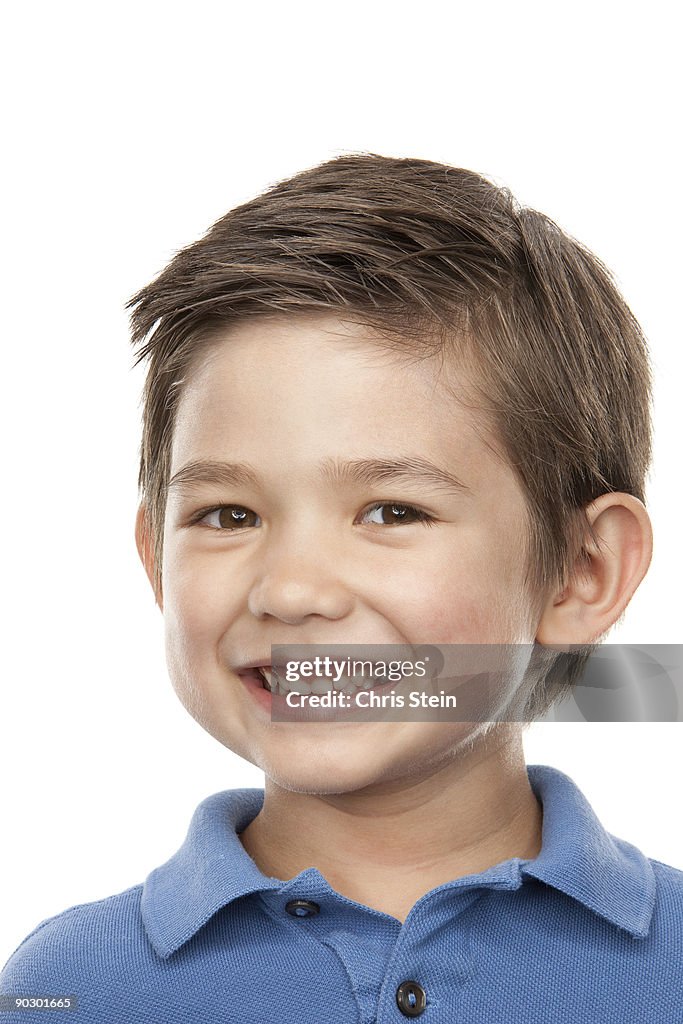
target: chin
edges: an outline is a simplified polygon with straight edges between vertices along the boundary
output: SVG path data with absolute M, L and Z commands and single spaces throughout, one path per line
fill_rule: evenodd
M 296 735 L 297 742 L 292 742 L 292 737 L 278 749 L 271 745 L 250 750 L 247 759 L 258 766 L 276 786 L 292 792 L 315 795 L 329 795 L 358 792 L 374 787 L 382 787 L 403 781 L 414 783 L 439 771 L 468 756 L 479 740 L 483 742 L 488 731 L 485 723 L 458 723 L 422 723 L 413 726 L 415 733 L 394 730 L 366 737 L 361 734 L 351 735 L 342 731 L 306 741 L 303 733 Z
M 307 756 L 299 757 L 296 764 L 271 758 L 264 758 L 259 765 L 270 780 L 282 789 L 297 793 L 315 795 L 330 795 L 354 792 L 384 781 L 390 776 L 389 766 L 383 766 L 357 762 L 355 758 L 343 757 L 321 757 L 315 753 L 311 753 Z

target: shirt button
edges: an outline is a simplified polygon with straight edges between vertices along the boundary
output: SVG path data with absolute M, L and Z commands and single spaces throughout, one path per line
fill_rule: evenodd
M 320 907 L 315 901 L 298 899 L 290 901 L 286 904 L 285 909 L 290 915 L 298 917 L 304 917 L 313 916 L 319 913 Z
M 398 988 L 396 994 L 396 1001 L 399 1009 L 404 1016 L 409 1017 L 416 1017 L 422 1014 L 426 1007 L 426 993 L 420 984 L 413 980 L 405 980 Z

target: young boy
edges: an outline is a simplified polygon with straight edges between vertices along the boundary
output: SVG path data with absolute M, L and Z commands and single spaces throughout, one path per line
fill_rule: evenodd
M 541 715 L 571 688 L 592 648 L 622 614 L 651 561 L 651 526 L 643 502 L 650 447 L 648 358 L 641 332 L 601 263 L 554 224 L 475 173 L 426 161 L 365 155 L 343 156 L 295 176 L 231 212 L 132 299 L 134 343 L 148 363 L 136 542 L 166 623 L 169 673 L 184 707 L 220 742 L 265 771 L 265 790 L 225 790 L 199 804 L 182 848 L 142 884 L 96 903 L 75 906 L 39 924 L 12 955 L 0 978 L 4 1012 L 15 998 L 68 997 L 83 1022 L 380 1022 L 422 1016 L 425 1022 L 667 1022 L 682 1020 L 683 875 L 607 833 L 571 779 L 553 768 L 524 764 L 520 716 L 505 713 L 521 701 L 526 721 Z M 291 644 L 323 652 L 358 645 L 390 650 L 420 648 L 534 651 L 497 673 L 493 721 L 348 719 L 296 722 L 277 719 L 288 693 L 330 692 L 319 675 L 294 687 L 273 671 L 275 645 Z M 338 681 L 349 698 L 367 687 L 348 675 Z M 46 1010 L 28 1008 L 21 1020 L 45 1020 Z

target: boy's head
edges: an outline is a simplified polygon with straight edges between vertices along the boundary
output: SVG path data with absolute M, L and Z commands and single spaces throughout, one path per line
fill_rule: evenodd
M 341 157 L 282 182 L 220 219 L 203 239 L 179 253 L 160 276 L 131 300 L 133 333 L 139 360 L 149 359 L 144 402 L 139 536 L 159 600 L 180 580 L 203 579 L 202 590 L 173 603 L 178 641 L 187 655 L 189 628 L 224 658 L 219 622 L 186 614 L 190 605 L 219 603 L 235 580 L 234 628 L 252 647 L 287 642 L 531 642 L 591 645 L 622 611 L 649 562 L 643 488 L 650 457 L 650 372 L 643 334 L 601 263 L 542 214 L 520 207 L 509 193 L 472 172 L 426 161 L 357 155 Z M 268 588 L 277 575 L 278 537 L 297 547 L 302 535 L 287 532 L 294 509 L 308 531 L 310 549 L 300 548 L 300 569 L 313 549 L 329 588 L 306 609 L 306 586 L 291 579 L 281 603 Z M 591 559 L 601 546 L 592 524 L 610 508 L 633 585 L 618 586 L 620 609 L 604 597 L 610 589 L 603 573 L 599 598 L 591 598 Z M 351 567 L 357 554 L 339 540 L 350 522 L 373 533 L 357 564 L 366 613 L 353 603 L 353 579 L 326 576 L 326 559 L 333 553 Z M 530 699 L 528 716 L 538 715 L 571 686 L 586 660 L 558 658 Z M 387 612 L 369 581 L 382 578 L 405 605 L 420 608 L 406 619 L 431 635 L 401 637 L 402 616 Z M 229 478 L 196 463 L 259 462 L 257 480 Z M 387 505 L 360 522 L 352 501 L 371 495 L 399 504 L 387 520 Z M 432 514 L 442 532 L 425 547 L 429 530 L 406 506 Z M 305 494 L 314 453 L 328 486 Z M 414 476 L 402 486 L 387 464 L 412 459 Z M 439 606 L 419 586 L 447 572 Z M 436 464 L 464 485 L 428 480 L 426 463 Z M 352 474 L 333 465 L 341 459 L 378 463 Z M 196 680 L 186 686 L 198 718 L 201 698 Z M 568 615 L 575 585 L 580 588 L 579 611 Z M 336 540 L 320 524 L 337 517 Z M 213 504 L 230 508 L 195 518 Z M 624 514 L 636 524 L 622 529 Z

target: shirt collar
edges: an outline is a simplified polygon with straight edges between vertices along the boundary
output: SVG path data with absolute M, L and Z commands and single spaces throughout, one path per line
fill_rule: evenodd
M 654 908 L 656 887 L 654 872 L 650 861 L 633 845 L 608 833 L 601 824 L 590 804 L 573 781 L 563 773 L 549 766 L 529 765 L 527 769 L 532 789 L 543 806 L 542 847 L 537 857 L 520 865 L 521 873 L 534 877 L 573 898 L 608 921 L 641 939 L 647 935 Z
M 281 888 L 283 881 L 266 877 L 245 850 L 238 835 L 261 810 L 265 791 L 253 788 L 222 791 L 209 796 L 195 810 L 183 845 L 166 863 L 152 871 L 144 883 L 141 901 L 141 913 L 148 936 L 158 954 L 166 958 L 194 935 L 219 909 L 239 897 L 270 888 Z
M 141 912 L 146 932 L 157 953 L 165 959 L 192 937 L 218 910 L 240 897 L 269 890 L 296 891 L 310 874 L 322 878 L 314 867 L 287 881 L 264 876 L 242 845 L 239 835 L 262 808 L 264 793 L 263 789 L 237 789 L 214 793 L 195 809 L 184 844 L 165 864 L 152 871 L 142 887 Z M 543 807 L 542 848 L 536 859 L 506 861 L 507 867 L 515 867 L 505 888 L 518 888 L 524 875 L 532 876 L 573 898 L 602 917 L 638 937 L 646 936 L 654 907 L 655 879 L 650 862 L 638 849 L 606 832 L 585 797 L 568 776 L 550 766 L 532 765 L 526 766 L 532 788 Z M 489 868 L 481 877 L 491 877 L 497 870 Z M 470 876 L 468 883 L 474 883 L 479 876 Z

